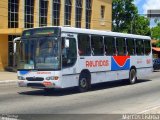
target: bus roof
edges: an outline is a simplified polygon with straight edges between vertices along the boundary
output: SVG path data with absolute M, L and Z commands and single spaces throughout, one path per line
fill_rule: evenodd
M 150 40 L 152 39 L 148 36 L 138 35 L 132 34 L 122 33 L 109 31 L 105 30 L 107 31 L 103 30 L 95 30 L 91 29 L 79 28 L 70 27 L 66 26 L 68 27 L 58 26 L 49 26 L 45 27 L 38 27 L 41 28 L 61 28 L 62 33 L 63 32 L 76 33 L 82 33 L 87 34 L 85 33 L 89 34 L 104 35 L 108 36 L 121 37 L 130 38 L 141 39 L 145 39 Z M 27 29 L 27 30 L 34 29 L 36 28 L 29 28 L 31 29 Z
M 89 34 L 104 35 L 108 36 L 121 37 L 134 38 L 141 39 L 145 39 L 149 40 L 152 39 L 148 36 L 138 35 L 132 34 L 122 33 L 109 31 L 105 30 L 107 31 L 101 30 L 97 30 L 87 29 L 81 28 L 67 27 L 61 27 L 61 31 L 64 32 L 79 33 L 84 33 L 85 35 L 85 33 Z

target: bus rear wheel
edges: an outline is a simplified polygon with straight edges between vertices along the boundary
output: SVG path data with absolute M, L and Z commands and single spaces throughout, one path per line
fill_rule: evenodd
M 79 83 L 78 90 L 80 92 L 84 92 L 88 91 L 91 85 L 91 84 L 88 76 L 87 78 L 87 75 L 81 75 L 79 79 Z
M 135 69 L 131 69 L 129 75 L 129 84 L 135 84 L 137 80 L 137 76 L 136 71 Z

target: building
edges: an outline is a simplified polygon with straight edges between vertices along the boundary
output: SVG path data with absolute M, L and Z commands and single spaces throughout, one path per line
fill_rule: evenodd
M 13 39 L 18 36 L 20 36 L 23 30 L 28 28 L 46 26 L 60 26 L 69 25 L 73 27 L 85 28 L 89 29 L 110 30 L 111 30 L 112 22 L 112 0 L 1 0 L 0 3 L 0 69 L 1 71 L 5 70 L 5 68 L 9 66 L 13 67 Z

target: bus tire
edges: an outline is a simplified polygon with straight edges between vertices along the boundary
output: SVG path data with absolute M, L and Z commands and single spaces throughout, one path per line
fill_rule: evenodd
M 81 76 L 80 74 L 79 82 L 78 91 L 81 92 L 86 92 L 90 89 L 91 85 L 90 81 L 89 76 L 85 75 L 87 74 L 82 74 Z
M 131 69 L 129 73 L 129 82 L 128 80 L 129 84 L 135 84 L 137 80 L 137 74 L 135 69 Z

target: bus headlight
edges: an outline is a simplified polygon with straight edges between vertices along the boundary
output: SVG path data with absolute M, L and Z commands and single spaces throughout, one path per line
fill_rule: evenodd
M 57 76 L 49 76 L 51 77 L 46 77 L 46 80 L 58 80 L 60 78 Z
M 18 76 L 18 80 L 24 80 L 26 79 L 22 76 Z

